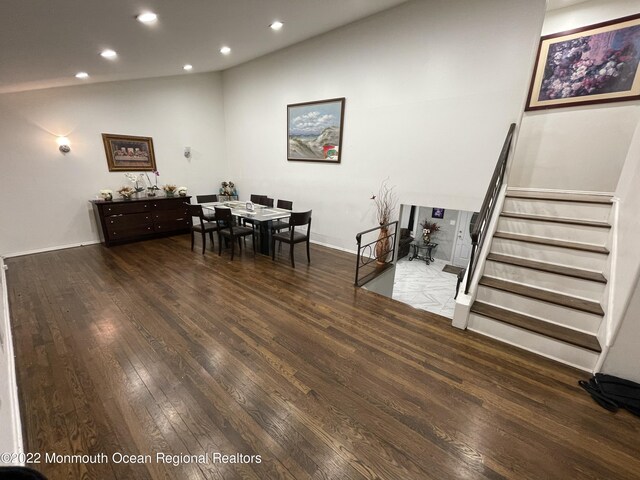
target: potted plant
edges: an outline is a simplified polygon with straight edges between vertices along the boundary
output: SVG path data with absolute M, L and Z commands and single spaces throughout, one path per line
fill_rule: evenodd
M 166 196 L 174 196 L 177 190 L 177 186 L 172 184 L 166 184 L 162 187 L 164 191 Z
M 156 192 L 160 189 L 159 188 L 157 184 L 158 180 L 159 173 L 156 169 L 156 171 L 153 171 L 155 182 L 153 185 L 147 173 L 146 175 L 149 185 L 147 188 L 147 196 L 152 196 L 150 197 L 156 196 Z
M 427 219 L 423 220 L 420 224 L 423 230 L 422 231 L 422 235 L 424 244 L 430 243 L 431 239 L 431 235 L 436 233 L 436 232 L 440 231 L 440 227 L 437 222 L 432 222 Z
M 375 247 L 376 262 L 380 265 L 385 264 L 390 251 L 390 244 L 389 231 L 386 225 L 391 221 L 395 214 L 395 210 L 397 205 L 397 197 L 393 189 L 395 187 L 389 187 L 387 179 L 381 185 L 378 195 L 372 195 L 371 199 L 375 202 L 377 212 L 377 219 L 381 228 L 379 234 Z

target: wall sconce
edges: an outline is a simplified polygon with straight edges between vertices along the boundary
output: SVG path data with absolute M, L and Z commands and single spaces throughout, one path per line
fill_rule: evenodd
M 69 153 L 71 149 L 70 148 L 70 142 L 68 138 L 63 136 L 59 136 L 56 141 L 59 146 L 59 150 L 64 154 Z
M 184 157 L 188 159 L 192 158 L 191 157 L 191 147 L 187 146 L 184 149 Z

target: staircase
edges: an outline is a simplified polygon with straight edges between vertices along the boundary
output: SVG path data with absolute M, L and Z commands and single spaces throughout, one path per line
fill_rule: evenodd
M 611 225 L 612 200 L 610 196 L 521 191 L 508 189 L 500 216 L 469 318 L 468 328 L 517 346 L 586 370 L 594 370 L 601 350 L 598 333 L 606 311 L 607 275 Z

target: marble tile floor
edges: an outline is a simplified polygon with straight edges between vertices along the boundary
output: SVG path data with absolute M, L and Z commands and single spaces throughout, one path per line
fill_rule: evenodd
M 397 262 L 396 267 L 393 294 L 392 298 L 417 308 L 441 315 L 449 318 L 453 318 L 455 302 L 454 298 L 457 279 L 455 274 L 443 272 L 443 268 L 448 262 L 436 259 L 428 266 L 424 261 L 416 259 L 412 261 L 405 257 Z

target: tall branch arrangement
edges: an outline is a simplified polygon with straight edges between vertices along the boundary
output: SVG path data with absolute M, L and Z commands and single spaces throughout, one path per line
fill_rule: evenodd
M 394 217 L 397 204 L 397 196 L 394 191 L 394 187 L 390 187 L 387 179 L 382 182 L 378 195 L 372 195 L 371 199 L 375 202 L 377 213 L 377 218 L 380 225 L 387 224 Z

